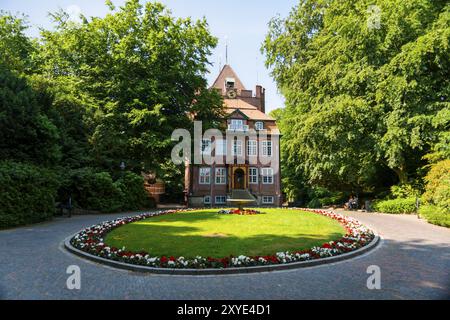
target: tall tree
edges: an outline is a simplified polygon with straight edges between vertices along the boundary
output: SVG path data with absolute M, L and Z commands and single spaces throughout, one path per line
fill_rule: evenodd
M 31 72 L 33 63 L 32 62 L 32 55 L 36 50 L 35 44 L 31 39 L 26 36 L 25 32 L 28 27 L 25 20 L 25 17 L 14 16 L 0 10 L 0 60 L 9 69 L 19 73 L 27 73 Z
M 52 15 L 57 24 L 56 30 L 42 32 L 43 44 L 40 57 L 44 64 L 44 73 L 69 87 L 79 101 L 94 114 L 94 129 L 91 140 L 97 165 L 111 169 L 116 168 L 121 161 L 125 161 L 128 167 L 136 170 L 147 169 L 155 170 L 170 157 L 170 150 L 173 144 L 170 140 L 172 131 L 176 128 L 189 128 L 191 123 L 190 113 L 202 119 L 213 119 L 220 111 L 222 106 L 219 95 L 208 90 L 205 75 L 211 50 L 218 41 L 210 34 L 206 20 L 176 19 L 161 4 L 152 2 L 141 5 L 138 0 L 130 0 L 117 10 L 108 2 L 111 11 L 103 18 L 89 18 L 81 16 L 81 23 L 72 22 L 64 11 Z
M 61 151 L 58 143 L 59 137 L 59 130 L 43 110 L 39 101 L 40 93 L 34 90 L 25 76 L 31 72 L 33 68 L 32 56 L 36 50 L 36 46 L 25 34 L 27 27 L 24 19 L 0 12 L 0 160 L 7 159 L 17 161 L 33 162 L 42 165 L 52 165 L 61 158 Z
M 57 128 L 46 115 L 42 113 L 36 98 L 36 94 L 25 79 L 12 72 L 0 63 L 0 160 L 9 160 L 31 162 L 41 165 L 48 166 L 58 162 L 61 156 L 60 148 L 58 144 L 59 137 L 59 133 Z
M 449 75 L 450 5 L 445 1 L 417 0 L 340 1 L 334 0 L 301 0 L 286 19 L 278 18 L 272 20 L 263 48 L 267 57 L 266 64 L 273 69 L 273 75 L 286 99 L 286 108 L 283 119 L 286 161 L 294 168 L 305 173 L 310 182 L 330 187 L 371 187 L 379 174 L 388 168 L 395 173 L 399 182 L 405 183 L 424 163 L 422 158 L 438 140 L 444 126 L 433 125 L 433 117 L 449 108 Z

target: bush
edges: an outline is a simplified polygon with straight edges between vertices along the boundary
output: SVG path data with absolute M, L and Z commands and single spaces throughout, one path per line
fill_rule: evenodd
M 134 210 L 146 208 L 153 208 L 157 206 L 153 198 L 150 198 L 148 194 L 144 188 L 144 179 L 142 176 L 135 174 L 131 172 L 127 172 L 119 179 L 115 183 L 118 188 L 122 191 L 123 197 L 123 203 L 122 210 Z
M 28 224 L 41 222 L 49 219 L 55 214 L 55 199 L 59 183 L 54 172 L 46 169 L 39 168 L 33 165 L 8 161 L 0 161 L 0 228 L 8 228 Z
M 104 213 L 121 211 L 126 210 L 134 210 L 155 207 L 155 202 L 150 199 L 144 188 L 144 182 L 142 177 L 131 172 L 127 172 L 120 178 L 114 182 L 110 174 L 106 172 L 97 172 L 92 168 L 85 168 L 74 170 L 69 174 L 68 183 L 65 187 L 65 193 L 71 194 L 75 205 L 83 209 L 99 211 Z
M 450 213 L 450 160 L 445 160 L 435 164 L 431 166 L 431 169 L 425 179 L 426 183 L 426 191 L 423 196 L 423 199 L 425 203 L 437 206 L 443 210 L 447 213 Z
M 65 187 L 71 195 L 75 206 L 85 209 L 106 212 L 111 212 L 118 211 L 122 208 L 124 195 L 122 191 L 113 181 L 109 173 L 105 172 L 95 172 L 95 170 L 91 168 L 84 168 L 71 171 L 69 178 L 69 185 Z
M 307 197 L 306 202 L 309 198 L 308 208 L 316 208 L 324 206 L 338 205 L 343 204 L 348 197 L 348 194 L 341 192 L 333 192 L 325 188 L 321 187 L 311 187 L 307 193 Z
M 441 208 L 436 206 L 430 205 L 424 205 L 420 207 L 419 212 L 420 216 L 428 221 L 429 223 L 445 227 L 450 228 L 450 213 L 445 211 Z
M 388 200 L 376 201 L 373 206 L 374 210 L 378 212 L 386 213 L 401 214 L 408 214 L 416 212 L 416 198 L 409 198 L 403 199 L 399 198 L 399 199 Z
M 323 206 L 340 205 L 346 202 L 346 199 L 348 199 L 348 195 L 342 192 L 336 192 L 331 195 L 332 196 L 324 197 L 319 199 L 321 203 Z
M 402 198 L 403 199 L 417 197 L 419 197 L 421 193 L 416 187 L 410 184 L 405 184 L 401 185 L 395 185 L 391 187 L 391 194 L 394 199 Z
M 320 208 L 322 207 L 322 203 L 321 202 L 318 198 L 315 198 L 313 199 L 309 202 L 307 206 L 309 207 L 307 208 L 310 208 L 315 209 Z

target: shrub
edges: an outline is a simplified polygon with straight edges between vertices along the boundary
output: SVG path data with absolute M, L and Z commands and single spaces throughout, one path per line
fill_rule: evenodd
M 123 203 L 122 210 L 133 210 L 147 208 L 154 208 L 156 205 L 154 199 L 150 198 L 148 194 L 144 188 L 144 178 L 141 176 L 131 172 L 127 172 L 115 182 L 116 186 L 122 191 L 123 197 Z
M 92 168 L 85 168 L 70 171 L 65 188 L 65 194 L 71 194 L 75 205 L 83 209 L 99 211 L 104 213 L 147 208 L 152 208 L 156 206 L 154 200 L 149 197 L 144 188 L 144 182 L 142 177 L 131 172 L 126 172 L 118 180 L 114 182 L 110 174 L 106 172 L 97 172 Z
M 386 213 L 401 214 L 408 214 L 416 212 L 416 198 L 408 198 L 404 199 L 400 198 L 398 199 L 388 200 L 376 201 L 373 206 L 374 210 L 378 212 Z
M 112 212 L 122 210 L 124 194 L 117 184 L 116 185 L 108 172 L 95 172 L 95 170 L 91 168 L 84 168 L 71 171 L 69 178 L 69 185 L 64 187 L 69 191 L 72 196 L 73 201 L 76 206 L 84 209 L 105 212 Z
M 332 196 L 324 197 L 319 199 L 322 205 L 325 206 L 335 205 L 339 205 L 346 202 L 346 200 L 348 197 L 345 193 L 341 192 L 336 192 L 331 195 Z
M 55 174 L 49 170 L 40 168 L 33 165 L 8 161 L 0 161 L 0 228 L 8 228 L 28 224 L 41 222 L 49 219 L 55 214 L 55 198 L 59 184 Z
M 429 205 L 424 205 L 420 207 L 419 212 L 420 216 L 428 221 L 429 223 L 445 227 L 450 228 L 450 213 L 445 211 L 445 210 L 437 206 Z
M 311 209 L 320 208 L 322 207 L 322 203 L 321 202 L 318 198 L 315 198 L 313 199 L 309 202 L 307 206 L 309 207 L 307 208 L 313 208 Z
M 404 184 L 402 185 L 395 185 L 391 187 L 391 195 L 392 195 L 394 199 L 403 198 L 403 199 L 416 197 L 420 196 L 421 192 L 414 186 L 410 184 Z
M 438 207 L 445 211 L 445 212 L 450 213 L 450 160 L 445 160 L 437 163 L 431 166 L 431 169 L 425 179 L 426 183 L 426 191 L 423 196 L 424 202 Z
M 347 198 L 348 198 L 348 194 L 341 192 L 333 192 L 325 188 L 319 187 L 314 187 L 309 189 L 307 198 L 311 200 L 309 202 L 311 206 L 308 208 L 316 208 L 324 206 L 337 205 L 344 203 Z

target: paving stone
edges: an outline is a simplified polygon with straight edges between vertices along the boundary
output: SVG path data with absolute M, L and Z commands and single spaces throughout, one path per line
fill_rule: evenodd
M 430 225 L 414 216 L 398 215 L 385 215 L 356 212 L 344 212 L 378 231 L 383 238 L 382 244 L 372 251 L 356 258 L 331 264 L 301 269 L 249 274 L 210 276 L 177 276 L 145 274 L 116 269 L 91 262 L 68 253 L 62 246 L 63 240 L 83 228 L 106 220 L 110 220 L 125 215 L 76 216 L 72 218 L 57 218 L 50 222 L 9 230 L 0 231 L 0 299 L 229 299 L 436 299 L 450 299 L 450 229 Z M 67 275 L 66 270 L 69 265 L 78 265 L 81 269 L 81 290 L 67 290 L 66 285 Z M 368 276 L 366 269 L 372 265 L 378 265 L 381 269 L 381 290 L 368 290 L 366 284 Z

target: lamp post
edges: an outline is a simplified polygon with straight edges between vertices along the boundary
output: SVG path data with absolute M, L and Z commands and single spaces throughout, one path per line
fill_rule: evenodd
M 124 161 L 123 161 L 120 163 L 121 175 L 123 178 L 125 167 L 126 169 L 126 165 Z
M 415 202 L 416 210 L 416 214 L 419 220 L 421 218 L 420 215 L 419 208 L 420 210 L 420 199 L 417 195 L 416 198 L 416 204 Z

